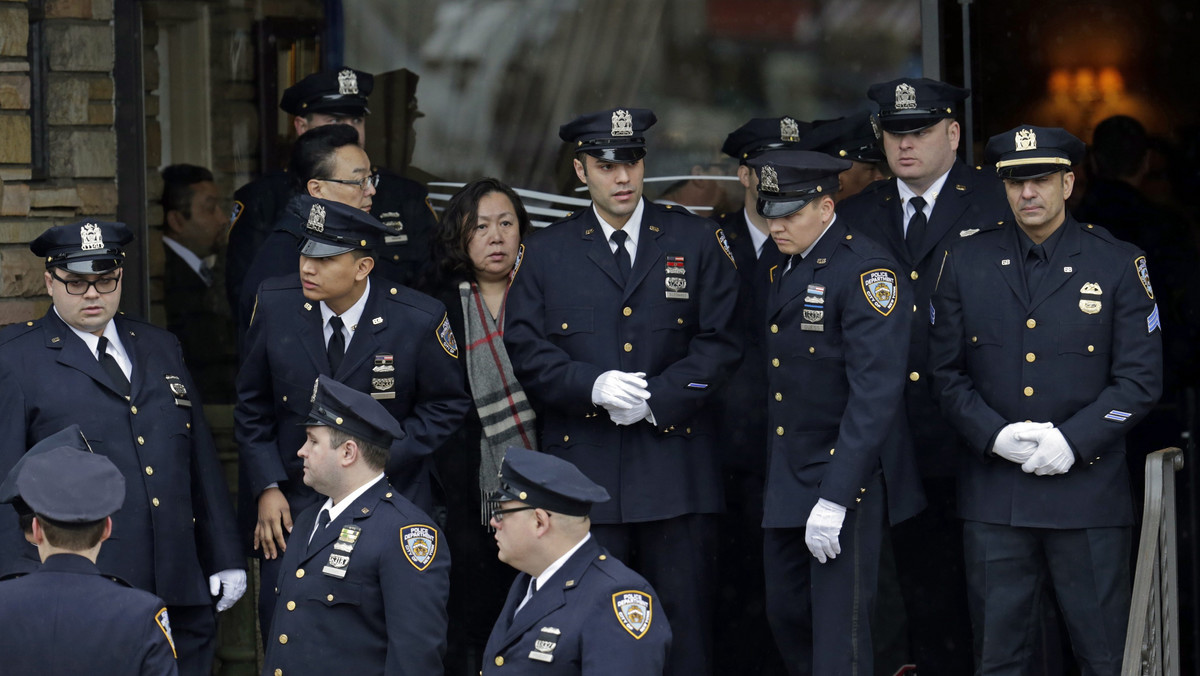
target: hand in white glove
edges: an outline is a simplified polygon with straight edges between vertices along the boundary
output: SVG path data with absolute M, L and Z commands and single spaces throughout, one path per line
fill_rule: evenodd
M 811 511 L 806 523 L 805 542 L 812 555 L 821 563 L 835 558 L 841 551 L 838 539 L 847 508 L 820 498 Z
M 239 569 L 228 569 L 209 576 L 210 595 L 216 596 L 221 592 L 221 596 L 216 605 L 217 612 L 222 612 L 233 606 L 235 602 L 241 598 L 247 589 L 247 571 Z
M 1043 434 L 1037 444 L 1037 450 L 1022 465 L 1022 470 L 1027 473 L 1034 473 L 1039 476 L 1062 474 L 1068 472 L 1075 462 L 1074 454 L 1060 430 L 1053 428 Z M 1018 437 L 1024 436 L 1019 433 Z
M 641 400 L 631 408 L 627 409 L 608 409 L 611 420 L 618 426 L 635 424 L 650 415 L 650 410 L 648 404 L 645 400 Z
M 1015 463 L 1024 463 L 1033 455 L 1043 434 L 1053 427 L 1052 423 L 1017 422 L 1007 425 L 998 433 L 992 450 L 995 455 Z
M 614 370 L 610 370 L 603 373 L 598 377 L 593 385 L 591 396 L 592 403 L 607 409 L 630 409 L 650 397 L 649 391 L 645 389 L 647 385 L 644 372 L 630 373 Z

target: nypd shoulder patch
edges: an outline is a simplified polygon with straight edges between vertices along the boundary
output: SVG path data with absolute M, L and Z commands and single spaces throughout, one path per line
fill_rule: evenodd
M 737 263 L 732 253 L 725 235 L 722 229 L 718 228 L 715 232 L 716 236 L 721 247 L 725 254 L 734 265 L 735 269 L 737 268 Z
M 175 647 L 169 621 L 167 609 L 164 606 L 155 616 L 156 623 L 165 636 L 172 650 L 174 656 L 178 659 L 177 653 Z
M 525 253 L 525 245 L 520 243 L 517 253 L 513 268 L 509 275 L 510 282 L 513 278 L 514 279 L 522 264 Z
M 647 593 L 636 590 L 628 590 L 612 594 L 614 612 L 617 619 L 627 632 L 636 639 L 642 638 L 649 630 L 652 620 L 652 597 Z
M 436 557 L 438 546 L 438 530 L 432 526 L 421 524 L 414 524 L 400 528 L 400 538 L 406 558 L 419 571 L 425 571 Z
M 244 204 L 240 201 L 235 200 L 231 209 L 230 215 L 229 230 L 231 230 L 237 223 L 244 210 Z
M 1147 262 L 1145 256 L 1138 256 L 1134 262 L 1136 271 L 1138 275 L 1139 279 L 1150 299 L 1154 300 L 1154 295 L 1149 277 Z
M 888 316 L 897 304 L 897 277 L 893 271 L 881 268 L 868 271 L 860 275 L 861 286 L 864 294 L 871 306 L 882 315 Z
M 458 355 L 458 349 L 455 337 L 448 319 L 448 315 L 445 315 L 436 332 L 440 344 L 446 353 L 457 359 Z

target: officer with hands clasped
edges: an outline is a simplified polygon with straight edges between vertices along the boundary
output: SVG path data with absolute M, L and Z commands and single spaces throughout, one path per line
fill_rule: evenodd
M 31 445 L 73 423 L 78 424 L 96 452 L 110 458 L 127 480 L 124 507 L 113 517 L 113 534 L 96 561 L 100 570 L 165 599 L 174 627 L 181 674 L 209 674 L 215 648 L 216 612 L 229 608 L 246 590 L 246 571 L 225 479 L 194 383 L 183 360 L 178 340 L 167 331 L 119 314 L 125 248 L 134 238 L 123 223 L 85 221 L 50 228 L 32 242 L 29 248 L 46 262 L 45 283 L 53 307 L 40 319 L 4 328 L 0 341 L 0 437 L 12 443 L 0 446 L 0 471 L 7 472 Z M 22 555 L 29 548 L 14 520 L 0 513 L 0 560 Z
M 582 474 L 574 465 L 558 457 L 510 446 L 502 465 L 492 518 L 499 559 L 520 571 L 486 645 L 483 674 L 609 675 L 656 676 L 662 674 L 673 634 L 651 585 L 607 552 L 589 532 L 591 505 L 609 501 L 609 492 Z
M 1024 674 L 1032 665 L 1033 649 L 1028 619 L 1037 615 L 1044 583 L 1049 578 L 1083 674 L 1114 675 L 1120 673 L 1130 601 L 1130 559 L 1134 513 L 1123 437 L 1154 406 L 1162 387 L 1162 348 L 1158 309 L 1144 253 L 1097 226 L 1076 222 L 1064 206 L 1075 185 L 1071 166 L 1082 160 L 1085 144 L 1062 129 L 1022 126 L 990 138 L 986 153 L 1004 182 L 1014 222 L 959 242 L 946 253 L 930 313 L 930 364 L 943 411 L 967 443 L 959 491 L 977 675 Z
M 262 676 L 289 674 L 425 675 L 442 673 L 447 621 L 450 556 L 432 519 L 392 487 L 383 473 L 392 441 L 405 434 L 400 425 L 377 400 L 323 374 L 314 385 L 308 417 L 304 420 L 306 439 L 296 454 L 303 462 L 303 483 L 327 499 L 299 513 L 274 591 L 277 599 Z
M 896 262 L 876 243 L 858 234 L 833 208 L 840 175 L 851 162 L 808 151 L 767 151 L 751 162 L 759 178 L 758 212 L 770 223 L 772 239 L 790 261 L 771 271 L 773 282 L 766 306 L 767 400 L 770 442 L 763 525 L 767 615 L 789 674 L 872 674 L 871 614 L 885 511 L 919 491 L 915 466 L 905 432 L 903 396 L 906 341 L 895 339 L 909 331 L 909 288 L 896 274 Z
M 4 673 L 16 676 L 62 676 L 82 674 L 101 676 L 172 676 L 178 673 L 166 604 L 154 595 L 103 575 L 95 563 L 103 543 L 113 531 L 111 515 L 121 509 L 126 496 L 124 476 L 108 457 L 73 449 L 81 440 L 77 428 L 54 435 L 58 445 L 32 449 L 6 478 L 0 503 L 18 502 L 31 512 L 30 535 L 43 564 L 26 576 L 0 583 L 0 620 L 5 628 L 0 634 L 0 652 Z

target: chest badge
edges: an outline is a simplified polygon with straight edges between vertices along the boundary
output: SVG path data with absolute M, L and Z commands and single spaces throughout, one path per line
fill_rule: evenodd
M 534 646 L 534 650 L 529 653 L 528 657 L 533 660 L 549 663 L 553 662 L 553 652 L 556 648 L 562 632 L 558 628 L 552 627 L 542 627 L 539 631 L 539 636 L 535 641 Z
M 1080 290 L 1081 297 L 1079 301 L 1079 307 L 1083 313 L 1093 315 L 1099 313 L 1102 307 L 1102 304 L 1099 298 L 1102 294 L 1102 290 L 1098 283 L 1090 282 L 1084 284 Z
M 187 389 L 178 376 L 167 374 L 165 379 L 176 405 L 182 407 L 191 407 L 192 403 L 189 398 Z
M 642 638 L 649 631 L 652 621 L 652 597 L 647 593 L 636 590 L 629 590 L 616 593 L 612 595 L 614 612 L 622 627 L 636 639 Z
M 328 561 L 322 570 L 325 575 L 341 579 L 345 577 L 357 540 L 362 530 L 360 526 L 354 525 L 346 525 L 341 530 L 337 541 L 334 545 L 334 551 L 330 553 Z
M 803 321 L 801 325 L 801 331 L 824 331 L 823 319 L 824 315 L 825 287 L 819 284 L 809 284 L 806 291 L 802 313 Z

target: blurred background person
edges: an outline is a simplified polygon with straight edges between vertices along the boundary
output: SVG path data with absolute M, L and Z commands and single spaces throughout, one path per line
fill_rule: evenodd
M 510 187 L 493 178 L 482 178 L 466 185 L 450 199 L 432 238 L 433 263 L 424 279 L 423 290 L 445 304 L 452 329 L 464 356 L 460 360 L 475 405 L 468 413 L 464 424 L 434 456 L 444 484 L 448 507 L 446 532 L 455 559 L 451 571 L 450 627 L 447 674 L 479 674 L 484 647 L 491 629 L 491 620 L 502 608 L 513 572 L 495 558 L 493 538 L 487 525 L 491 507 L 486 497 L 499 488 L 498 472 L 508 445 L 536 449 L 535 415 L 515 376 L 502 340 L 505 301 L 512 272 L 519 259 L 522 241 L 531 231 L 531 222 L 519 197 Z
M 853 166 L 839 174 L 839 190 L 834 199 L 838 202 L 858 194 L 872 183 L 886 177 L 886 159 L 879 141 L 880 131 L 870 112 L 862 111 L 848 116 L 829 120 L 818 120 L 813 122 L 812 129 L 804 136 L 799 148 L 827 154 L 836 158 L 850 160 Z

